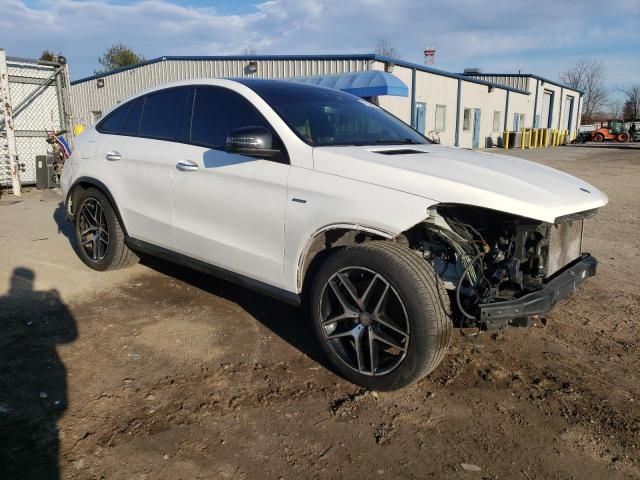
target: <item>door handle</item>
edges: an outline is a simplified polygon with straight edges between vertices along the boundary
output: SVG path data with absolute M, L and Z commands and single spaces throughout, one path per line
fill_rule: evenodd
M 122 156 L 121 155 L 118 151 L 110 151 L 106 153 L 105 158 L 110 161 L 117 161 L 121 160 Z
M 198 165 L 194 162 L 190 160 L 182 160 L 184 161 L 180 161 L 176 164 L 176 168 L 180 171 L 190 172 L 191 171 L 196 171 L 199 169 Z

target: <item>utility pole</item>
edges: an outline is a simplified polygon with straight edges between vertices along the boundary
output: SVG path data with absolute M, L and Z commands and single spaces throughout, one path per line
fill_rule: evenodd
M 19 176 L 19 164 L 17 156 L 15 137 L 15 127 L 13 122 L 12 107 L 9 90 L 9 84 L 8 71 L 6 59 L 6 54 L 4 49 L 0 49 L 0 113 L 3 117 L 3 122 L 0 122 L 0 142 L 4 136 L 6 140 L 6 154 L 1 141 L 0 146 L 0 159 L 4 158 L 4 162 L 0 161 L 0 168 L 8 165 L 8 169 L 10 173 L 12 185 L 12 193 L 16 196 L 21 196 L 21 188 Z

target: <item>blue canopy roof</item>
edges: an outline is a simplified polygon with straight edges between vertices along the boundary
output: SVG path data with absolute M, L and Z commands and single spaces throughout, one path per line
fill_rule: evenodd
M 366 97 L 388 95 L 408 97 L 408 87 L 399 79 L 393 75 L 383 71 L 371 70 L 369 71 L 353 72 L 331 75 L 324 75 L 304 77 L 298 77 L 290 79 L 294 81 L 318 85 L 336 89 L 361 97 Z

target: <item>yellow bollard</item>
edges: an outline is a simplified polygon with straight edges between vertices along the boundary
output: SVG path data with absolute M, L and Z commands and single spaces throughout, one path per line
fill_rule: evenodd
M 528 147 L 529 148 L 531 149 L 532 147 L 533 133 L 533 129 L 529 129 Z
M 538 148 L 539 137 L 539 133 L 538 129 L 535 129 L 534 134 L 534 148 Z
M 525 130 L 523 129 L 521 129 L 521 137 L 520 148 L 523 149 L 524 149 L 525 143 Z
M 505 150 L 508 150 L 509 146 L 509 129 L 505 130 L 504 135 L 503 146 Z

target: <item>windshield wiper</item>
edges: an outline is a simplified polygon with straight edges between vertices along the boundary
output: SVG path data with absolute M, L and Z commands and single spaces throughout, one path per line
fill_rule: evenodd
M 419 143 L 409 138 L 400 139 L 394 138 L 378 138 L 375 143 L 382 144 L 416 144 Z

